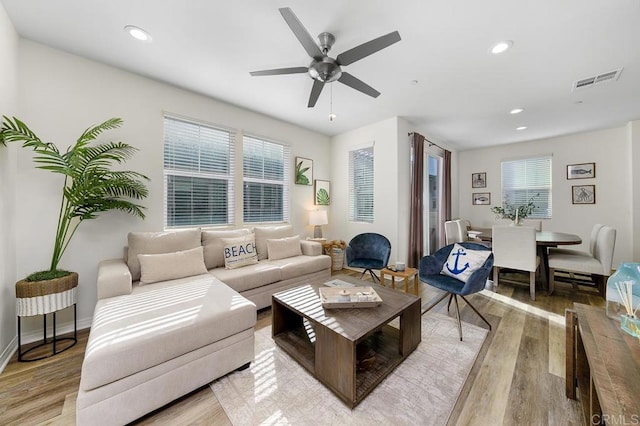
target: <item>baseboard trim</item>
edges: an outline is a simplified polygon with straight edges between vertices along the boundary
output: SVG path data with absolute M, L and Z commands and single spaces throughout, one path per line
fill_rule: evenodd
M 0 373 L 2 373 L 6 367 L 13 355 L 17 350 L 17 334 L 10 342 L 4 350 L 0 356 Z
M 4 349 L 0 355 L 0 373 L 2 373 L 13 356 L 16 352 L 18 347 L 18 339 L 16 335 Z M 23 333 L 21 340 L 23 345 L 26 344 L 42 340 L 43 335 L 41 330 Z M 58 325 L 56 333 L 58 336 L 73 332 L 74 328 L 73 321 L 72 321 Z M 78 331 L 92 327 L 91 326 L 92 318 L 85 318 L 77 321 L 77 329 Z M 52 328 L 50 323 L 47 328 L 47 336 L 51 338 L 52 332 Z

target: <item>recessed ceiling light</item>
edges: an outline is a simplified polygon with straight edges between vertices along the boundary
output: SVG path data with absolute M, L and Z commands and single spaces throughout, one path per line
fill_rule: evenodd
M 524 109 L 522 108 L 515 108 L 510 111 L 510 114 L 518 114 L 524 111 Z
M 409 83 L 412 85 L 416 85 L 420 82 L 417 80 L 413 80 Z
M 152 39 L 151 35 L 146 31 L 143 29 L 136 26 L 130 25 L 128 25 L 124 27 L 124 29 L 131 36 L 137 40 L 146 42 L 150 42 Z
M 507 41 L 502 41 L 498 43 L 497 43 L 490 49 L 491 53 L 495 54 L 499 54 L 504 52 L 509 49 L 513 45 L 513 41 L 509 40 L 505 40 Z
M 521 131 L 527 129 L 527 126 L 519 126 L 521 127 L 517 127 L 516 130 Z

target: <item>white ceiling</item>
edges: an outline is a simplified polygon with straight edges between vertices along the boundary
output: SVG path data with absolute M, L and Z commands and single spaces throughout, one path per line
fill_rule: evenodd
M 183 1 L 159 0 L 1 0 L 20 36 L 250 109 L 329 135 L 334 135 L 394 116 L 405 117 L 429 138 L 463 149 L 536 139 L 622 125 L 640 117 L 640 0 L 398 0 L 326 0 L 318 4 L 309 1 L 245 0 L 241 1 L 195 0 Z M 398 30 L 403 40 L 344 69 L 382 93 L 376 100 L 339 83 L 333 84 L 333 110 L 338 119 L 329 122 L 330 92 L 326 87 L 314 108 L 306 107 L 313 81 L 305 74 L 259 77 L 251 77 L 248 71 L 309 65 L 310 59 L 277 10 L 290 6 L 312 36 L 328 30 L 338 39 L 330 53 L 331 57 L 371 39 Z M 625 67 L 619 81 L 573 92 L 573 81 Z M 136 42 L 122 28 L 131 23 L 152 33 L 153 43 Z M 489 47 L 500 40 L 514 40 L 513 48 L 501 55 L 488 54 Z M 520 115 L 508 114 L 516 106 L 526 108 Z M 525 131 L 515 131 L 517 126 L 529 126 Z

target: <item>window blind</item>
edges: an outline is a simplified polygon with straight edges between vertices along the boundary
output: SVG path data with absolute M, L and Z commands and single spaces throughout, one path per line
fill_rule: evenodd
M 289 222 L 289 190 L 291 170 L 290 148 L 284 145 L 249 136 L 243 136 L 243 214 L 245 223 L 270 222 Z
M 234 160 L 235 132 L 172 117 L 164 116 L 164 177 L 165 199 L 165 224 L 166 228 L 200 225 L 234 224 Z
M 349 221 L 360 222 L 374 223 L 374 156 L 373 147 L 354 150 L 349 152 Z
M 529 218 L 552 218 L 552 160 L 551 156 L 524 159 L 502 162 L 502 192 L 503 200 L 514 205 L 526 205 L 532 197 L 535 207 Z

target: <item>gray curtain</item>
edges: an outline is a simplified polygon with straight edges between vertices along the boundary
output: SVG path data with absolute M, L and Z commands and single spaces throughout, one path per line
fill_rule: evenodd
M 424 244 L 423 239 L 424 232 L 423 227 L 423 181 L 424 159 L 424 147 L 425 137 L 417 133 L 413 133 L 411 140 L 411 149 L 412 153 L 410 198 L 409 244 L 407 266 L 417 268 L 423 253 L 423 248 Z

